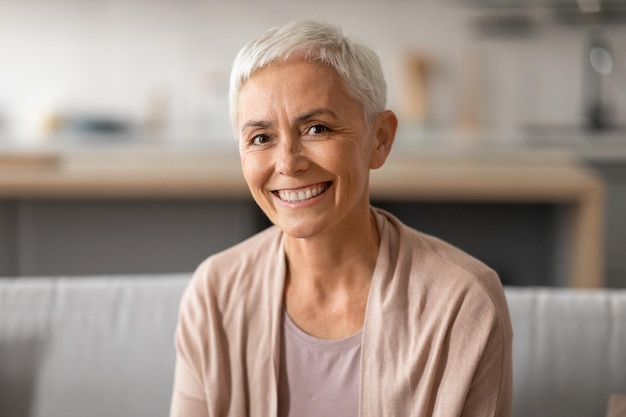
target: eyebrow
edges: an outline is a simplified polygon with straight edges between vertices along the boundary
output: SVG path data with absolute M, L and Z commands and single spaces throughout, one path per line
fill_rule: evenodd
M 337 118 L 337 114 L 331 110 L 326 108 L 317 108 L 312 110 L 305 113 L 303 113 L 296 117 L 296 122 L 302 122 L 314 117 L 315 116 L 326 114 L 336 119 Z
M 296 117 L 295 120 L 298 124 L 319 115 L 328 115 L 334 118 L 337 118 L 337 114 L 331 110 L 326 108 L 316 108 L 301 114 Z M 245 122 L 242 126 L 243 129 L 254 127 L 269 128 L 273 127 L 273 123 L 269 121 L 261 120 L 253 120 Z
M 272 123 L 268 121 L 266 121 L 260 120 L 256 121 L 252 120 L 254 121 L 249 121 L 244 123 L 241 128 L 260 127 L 264 128 L 268 128 L 272 127 Z

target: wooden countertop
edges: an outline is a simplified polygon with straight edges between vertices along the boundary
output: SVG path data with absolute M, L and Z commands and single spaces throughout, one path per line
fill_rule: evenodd
M 571 228 L 570 268 L 571 286 L 597 287 L 602 285 L 603 256 L 604 188 L 601 178 L 569 156 L 542 154 L 464 154 L 404 152 L 400 150 L 391 155 L 386 165 L 371 174 L 371 194 L 373 199 L 388 200 L 481 202 L 529 202 L 562 204 L 572 209 L 568 218 Z M 85 151 L 4 154 L 0 159 L 0 199 L 102 199 L 251 198 L 242 176 L 238 156 L 235 151 L 214 151 L 191 149 L 147 149 L 131 151 L 107 148 Z
M 92 152 L 75 152 L 41 155 L 14 155 L 11 163 L 3 168 L 0 158 L 0 197 L 41 198 L 136 198 L 201 198 L 248 197 L 248 191 L 242 175 L 237 155 L 230 153 L 213 154 L 202 152 L 174 151 L 170 153 L 149 151 L 125 153 L 117 150 L 96 150 Z
M 120 148 L 53 152 L 0 154 L 0 197 L 62 198 L 71 197 L 91 198 L 208 197 L 248 197 L 248 190 L 242 176 L 238 155 L 233 151 L 220 150 L 215 152 L 191 149 L 149 149 L 126 151 Z M 570 157 L 561 155 L 467 154 L 397 152 L 392 154 L 385 165 L 371 174 L 371 193 L 374 198 L 394 199 L 479 200 L 510 201 L 569 201 L 579 198 L 581 193 L 602 193 L 602 182 L 595 174 Z

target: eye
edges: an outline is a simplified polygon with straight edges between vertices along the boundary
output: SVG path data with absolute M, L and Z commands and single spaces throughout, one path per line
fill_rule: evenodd
M 271 139 L 270 138 L 267 134 L 259 134 L 252 137 L 249 142 L 254 145 L 261 145 L 269 143 Z
M 330 130 L 329 128 L 321 124 L 316 124 L 308 128 L 307 133 L 313 135 L 321 135 L 329 132 Z

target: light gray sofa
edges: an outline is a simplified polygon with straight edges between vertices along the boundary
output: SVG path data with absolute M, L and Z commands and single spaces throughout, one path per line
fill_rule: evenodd
M 168 415 L 174 360 L 173 336 L 179 300 L 190 274 L 150 276 L 0 279 L 0 417 L 155 417 Z M 506 291 L 514 328 L 514 417 L 605 417 L 609 393 L 626 392 L 626 290 L 585 290 L 507 287 Z

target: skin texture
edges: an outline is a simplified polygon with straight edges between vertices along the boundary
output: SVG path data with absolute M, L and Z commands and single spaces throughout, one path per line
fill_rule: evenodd
M 367 122 L 362 105 L 350 96 L 342 79 L 329 67 L 295 57 L 271 65 L 254 73 L 241 89 L 237 110 L 240 155 L 244 176 L 254 199 L 273 223 L 284 232 L 288 272 L 285 289 L 285 305 L 291 317 L 304 331 L 321 338 L 340 338 L 348 336 L 362 328 L 370 281 L 378 255 L 379 237 L 369 208 L 369 172 L 382 166 L 391 148 L 398 120 L 391 111 L 382 112 L 372 124 Z

